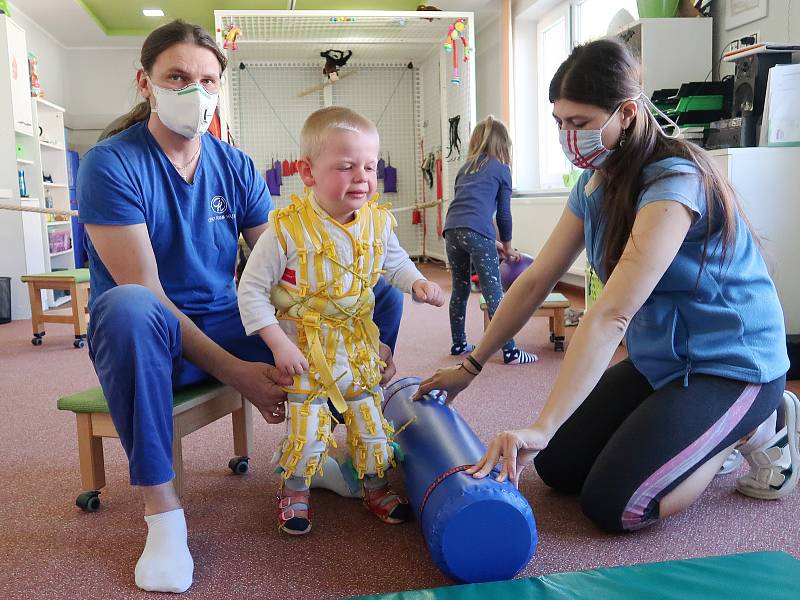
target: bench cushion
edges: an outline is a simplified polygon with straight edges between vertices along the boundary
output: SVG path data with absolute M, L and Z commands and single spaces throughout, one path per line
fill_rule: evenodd
M 549 294 L 541 306 L 541 308 L 548 308 L 548 304 L 561 303 L 566 303 L 568 306 L 568 299 L 561 293 L 554 292 Z M 482 310 L 485 309 L 486 304 L 484 296 L 481 293 L 479 301 L 479 304 Z
M 47 279 L 58 278 L 73 278 L 78 283 L 89 282 L 90 277 L 88 268 L 80 268 L 78 269 L 74 269 L 29 275 L 24 276 L 24 280 L 27 281 L 35 280 L 37 278 Z
M 97 387 L 60 398 L 57 402 L 58 409 L 81 413 L 108 413 L 109 411 L 107 403 L 101 388 Z M 208 382 L 187 387 L 175 392 L 173 400 L 173 407 L 177 406 L 224 386 L 219 382 Z

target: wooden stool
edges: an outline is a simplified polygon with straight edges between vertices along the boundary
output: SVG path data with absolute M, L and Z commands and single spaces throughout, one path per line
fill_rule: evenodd
M 557 293 L 550 293 L 539 309 L 535 312 L 534 317 L 549 317 L 550 342 L 554 344 L 554 351 L 564 351 L 565 331 L 565 326 L 564 322 L 566 309 L 570 306 L 569 302 L 563 294 Z M 480 297 L 480 307 L 483 312 L 484 318 L 484 330 L 489 324 L 488 308 L 483 296 Z
M 45 333 L 44 323 L 65 323 L 74 325 L 75 339 L 73 343 L 74 347 L 79 348 L 84 347 L 87 330 L 88 316 L 88 302 L 90 285 L 89 280 L 89 270 L 85 268 L 22 276 L 21 280 L 28 284 L 28 288 L 32 314 L 31 318 L 33 333 L 32 344 L 38 346 L 42 344 Z M 45 311 L 42 304 L 41 295 L 41 290 L 66 290 L 70 292 L 72 305 L 71 309 L 57 309 Z
M 228 414 L 232 414 L 234 451 L 235 457 L 229 461 L 228 466 L 235 474 L 245 474 L 249 467 L 249 456 L 252 451 L 252 406 L 235 389 L 218 383 L 206 383 L 188 387 L 175 393 L 173 400 L 173 468 L 175 475 L 173 482 L 178 496 L 182 495 L 183 485 L 182 437 Z M 76 504 L 85 511 L 94 512 L 100 507 L 99 490 L 106 485 L 102 438 L 107 437 L 119 438 L 110 416 L 108 406 L 102 391 L 99 387 L 61 398 L 57 402 L 58 409 L 72 411 L 76 414 L 81 483 L 85 491 L 77 497 Z

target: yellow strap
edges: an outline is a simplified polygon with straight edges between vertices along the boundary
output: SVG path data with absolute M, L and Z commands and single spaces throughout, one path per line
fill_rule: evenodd
M 281 224 L 285 219 L 285 209 L 280 209 L 278 210 L 274 210 L 270 212 L 268 219 L 269 224 L 273 229 L 285 255 L 287 252 L 287 243 L 283 233 Z
M 319 289 L 327 287 L 324 275 L 324 260 L 323 252 L 326 246 L 326 239 L 327 235 L 321 222 L 313 209 L 307 196 L 302 199 L 302 206 L 298 212 L 299 217 L 315 248 L 315 270 L 317 278 L 317 288 Z
M 323 353 L 319 337 L 315 335 L 310 341 L 310 349 L 309 360 L 313 362 L 319 373 L 323 387 L 334 406 L 339 412 L 343 414 L 347 411 L 348 407 L 337 385 L 337 380 L 333 375 Z
M 306 247 L 302 224 L 294 205 L 291 205 L 292 210 L 288 211 L 288 217 L 289 233 L 297 249 L 298 257 L 300 268 L 299 278 L 296 284 L 300 291 L 300 296 L 305 296 L 308 292 L 309 288 L 308 277 L 308 251 Z

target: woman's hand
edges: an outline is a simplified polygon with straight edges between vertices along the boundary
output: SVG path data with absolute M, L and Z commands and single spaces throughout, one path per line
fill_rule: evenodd
M 235 372 L 231 374 L 230 383 L 237 390 L 260 411 L 267 422 L 275 424 L 285 421 L 285 409 L 286 393 L 281 386 L 287 386 L 292 384 L 293 378 L 283 373 L 271 365 L 264 363 L 240 361 L 236 364 Z
M 452 402 L 458 394 L 467 387 L 475 376 L 460 365 L 446 368 L 437 370 L 435 374 L 421 383 L 419 388 L 412 398 L 412 400 L 420 400 L 424 395 L 433 390 L 437 390 L 441 392 L 446 392 L 446 404 Z
M 496 480 L 500 482 L 510 479 L 512 484 L 517 488 L 521 473 L 533 460 L 540 450 L 544 449 L 551 438 L 535 425 L 529 428 L 513 431 L 506 431 L 499 434 L 490 443 L 486 453 L 477 464 L 465 472 L 478 479 L 483 478 L 490 473 L 498 462 L 502 462 L 502 468 Z

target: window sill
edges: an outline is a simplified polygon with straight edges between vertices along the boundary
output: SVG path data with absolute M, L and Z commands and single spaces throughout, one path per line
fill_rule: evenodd
M 541 189 L 529 190 L 524 190 L 516 189 L 512 190 L 512 199 L 523 198 L 541 198 L 548 197 L 546 198 L 559 197 L 568 197 L 571 189 L 565 188 L 539 188 Z

